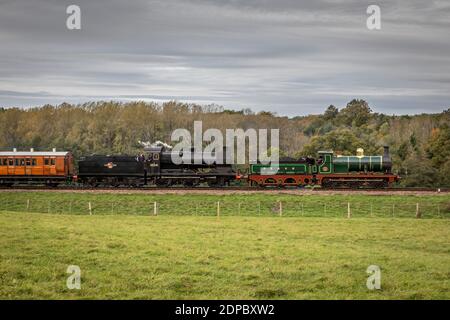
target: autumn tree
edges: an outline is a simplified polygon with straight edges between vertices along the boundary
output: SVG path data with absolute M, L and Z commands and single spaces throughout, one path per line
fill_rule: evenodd
M 337 109 L 334 105 L 330 105 L 325 111 L 323 116 L 324 120 L 328 121 L 332 121 L 333 120 L 338 116 L 339 112 L 338 107 Z
M 343 124 L 350 127 L 354 126 L 358 127 L 368 122 L 370 118 L 370 114 L 372 111 L 369 106 L 367 102 L 363 100 L 354 99 L 348 103 L 345 108 L 341 109 L 338 116 L 338 120 Z
M 363 144 L 354 134 L 351 130 L 347 129 L 339 129 L 328 133 L 322 136 L 317 136 L 313 138 L 309 144 L 304 147 L 303 151 L 304 155 L 315 155 L 318 151 L 323 150 L 332 150 L 339 153 L 344 154 L 355 154 L 357 148 L 363 146 Z
M 431 137 L 428 142 L 428 144 L 425 150 L 429 159 L 431 159 L 433 166 L 437 168 L 439 167 L 449 160 L 450 156 L 450 128 L 448 124 L 444 124 L 444 125 L 437 129 L 433 130 Z
M 439 172 L 432 166 L 430 161 L 424 157 L 419 156 L 408 159 L 403 165 L 402 178 L 401 182 L 403 186 L 408 187 L 432 187 L 437 185 Z

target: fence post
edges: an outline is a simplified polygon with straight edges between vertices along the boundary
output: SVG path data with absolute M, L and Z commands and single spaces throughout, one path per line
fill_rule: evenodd
M 69 212 L 71 215 L 72 211 L 72 199 L 69 204 Z
M 279 215 L 282 216 L 282 210 L 283 212 L 282 207 L 282 201 L 279 201 Z
M 157 203 L 156 200 L 153 204 L 153 215 L 156 216 L 158 215 L 157 208 Z
M 238 215 L 240 215 L 241 211 L 241 204 L 239 201 L 238 206 Z
M 370 216 L 373 217 L 373 204 L 371 201 L 370 206 Z
M 419 208 L 419 203 L 416 203 L 416 218 L 420 219 L 421 218 L 421 214 Z
M 394 217 L 395 211 L 395 204 L 392 204 L 392 217 Z
M 30 205 L 30 201 L 31 200 L 27 199 L 27 211 L 29 211 Z
M 221 216 L 220 215 L 220 201 L 217 201 L 217 217 Z
M 347 218 L 350 219 L 351 217 L 351 209 L 350 202 L 348 202 L 347 207 Z
M 48 201 L 48 212 L 49 214 L 51 210 L 50 206 L 51 207 L 50 201 Z
M 261 203 L 259 200 L 258 205 L 258 215 L 262 214 L 261 213 Z
M 303 218 L 304 212 L 304 206 L 302 202 L 301 205 L 301 214 Z
M 112 202 L 111 205 L 111 214 L 114 214 L 114 202 Z
M 92 206 L 90 201 L 88 202 L 89 214 L 92 215 Z
M 327 207 L 326 209 L 326 204 L 324 204 L 324 216 L 326 216 L 326 211 Z

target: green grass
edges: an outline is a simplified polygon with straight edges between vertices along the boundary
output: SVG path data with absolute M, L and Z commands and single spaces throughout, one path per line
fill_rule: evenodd
M 0 192 L 0 210 L 43 213 L 74 214 L 86 215 L 91 213 L 96 215 L 101 214 L 129 214 L 146 215 L 153 214 L 154 202 L 157 202 L 158 211 L 159 215 L 175 215 L 212 216 L 217 214 L 217 202 L 220 201 L 220 214 L 224 216 L 275 216 L 279 214 L 279 200 L 282 204 L 282 216 L 303 217 L 346 217 L 349 202 L 353 218 L 364 217 L 416 217 L 416 205 L 419 204 L 419 208 L 423 218 L 450 218 L 450 194 L 413 196 L 399 195 L 315 195 L 271 194 L 236 194 L 216 195 L 194 194 L 152 194 L 140 193 L 120 194 L 44 192 Z M 88 209 L 91 202 L 91 212 Z
M 219 217 L 167 215 L 152 216 L 136 215 L 76 215 L 2 211 L 0 217 L 0 298 L 65 299 L 121 298 L 130 299 L 356 299 L 450 299 L 450 227 L 448 219 L 372 218 L 345 219 L 336 217 L 278 217 L 223 216 Z M 370 291 L 366 288 L 367 267 L 373 264 L 380 266 L 382 273 L 381 290 Z M 81 290 L 70 290 L 66 288 L 67 265 L 78 265 L 81 269 Z M 47 194 L 38 197 L 56 198 L 74 196 Z M 98 195 L 88 195 L 98 201 Z

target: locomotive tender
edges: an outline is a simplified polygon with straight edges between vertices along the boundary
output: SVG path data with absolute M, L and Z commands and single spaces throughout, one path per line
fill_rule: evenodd
M 117 187 L 121 186 L 140 187 L 153 185 L 163 187 L 178 185 L 190 187 L 204 183 L 211 187 L 224 187 L 235 181 L 246 179 L 249 185 L 261 187 L 286 187 L 321 186 L 327 188 L 386 188 L 398 181 L 399 177 L 391 172 L 392 165 L 389 148 L 385 147 L 383 155 L 365 156 L 362 149 L 358 149 L 356 156 L 335 156 L 333 151 L 320 151 L 318 158 L 280 159 L 278 164 L 267 165 L 257 162 L 249 164 L 249 170 L 247 176 L 242 176 L 226 161 L 218 161 L 204 158 L 205 154 L 191 150 L 188 155 L 177 154 L 182 159 L 190 159 L 179 163 L 173 163 L 173 151 L 165 145 L 153 145 L 144 148 L 144 153 L 137 156 L 117 155 L 95 155 L 83 157 L 78 161 L 78 175 L 74 173 L 73 155 L 69 152 L 36 152 L 32 150 L 28 152 L 0 152 L 0 186 L 11 186 L 15 184 L 43 184 L 54 186 L 59 184 L 76 182 L 81 185 L 90 187 L 109 186 Z M 202 161 L 191 161 L 196 158 Z
M 96 187 L 100 185 L 119 186 L 123 185 L 134 186 L 139 186 L 145 183 L 145 170 L 143 162 L 132 156 L 116 156 L 95 155 L 91 156 L 83 157 L 78 161 L 78 174 L 76 178 L 77 182 L 89 186 Z

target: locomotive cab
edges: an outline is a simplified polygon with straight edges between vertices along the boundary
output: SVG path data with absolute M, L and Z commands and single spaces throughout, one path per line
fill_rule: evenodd
M 156 146 L 150 148 L 146 150 L 147 152 L 147 159 L 146 163 L 147 171 L 149 176 L 159 176 L 161 171 L 161 155 L 163 147 L 161 146 Z

